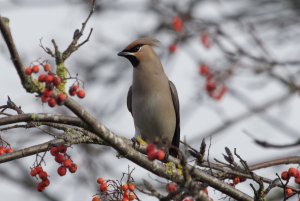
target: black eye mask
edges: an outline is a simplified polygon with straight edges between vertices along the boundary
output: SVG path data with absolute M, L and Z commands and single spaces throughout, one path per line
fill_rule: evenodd
M 135 46 L 128 50 L 126 50 L 124 51 L 131 52 L 138 52 L 143 45 L 141 44 L 139 44 Z
M 137 67 L 138 66 L 140 62 L 135 56 L 131 55 L 122 55 L 130 61 L 133 67 Z M 128 50 L 126 49 L 125 49 L 121 52 L 132 52 L 130 53 L 138 52 L 143 45 L 141 44 L 137 44 L 139 45 L 136 45 Z
M 140 62 L 135 56 L 131 55 L 126 55 L 125 57 L 130 61 L 133 67 L 137 67 L 138 66 Z

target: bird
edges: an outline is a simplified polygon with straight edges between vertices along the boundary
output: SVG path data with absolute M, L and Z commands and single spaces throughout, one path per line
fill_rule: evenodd
M 177 158 L 179 149 L 180 137 L 180 119 L 178 94 L 175 86 L 173 82 L 169 80 L 158 57 L 153 48 L 161 43 L 157 40 L 152 38 L 141 38 L 132 42 L 124 49 L 118 53 L 118 56 L 124 57 L 129 60 L 133 68 L 132 84 L 128 90 L 127 99 L 127 107 L 133 118 L 135 129 L 135 137 L 141 137 L 145 142 L 154 144 L 159 146 L 163 146 L 167 148 L 167 153 Z

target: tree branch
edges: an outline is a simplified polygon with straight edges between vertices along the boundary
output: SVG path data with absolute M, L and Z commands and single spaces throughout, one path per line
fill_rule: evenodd
M 6 18 L 0 16 L 0 28 L 2 35 L 10 53 L 11 57 L 11 59 L 20 78 L 23 86 L 27 92 L 34 93 L 32 92 L 37 92 L 34 88 L 30 87 L 33 86 L 33 83 L 30 77 L 25 75 L 23 62 L 22 63 L 18 52 L 13 40 L 10 29 L 9 24 L 9 20 Z
M 65 118 L 65 116 L 53 115 L 54 116 L 49 115 L 42 116 L 45 120 L 47 118 L 56 123 L 70 123 L 74 124 L 74 120 L 79 124 L 83 122 L 87 125 L 87 127 L 101 139 L 103 140 L 123 156 L 151 172 L 161 177 L 172 180 L 178 183 L 180 183 L 184 181 L 182 176 L 178 174 L 178 171 L 173 171 L 172 174 L 168 173 L 165 165 L 154 161 L 149 161 L 147 157 L 133 148 L 133 147 L 124 140 L 113 133 L 102 124 L 77 103 L 73 100 L 71 98 L 67 98 L 65 102 L 65 106 L 78 116 L 82 121 L 78 121 L 78 119 L 73 117 L 69 117 Z M 188 166 L 189 170 L 194 177 L 203 182 L 222 192 L 235 199 L 242 201 L 252 201 L 253 199 L 249 196 L 242 192 L 225 183 L 201 170 L 200 169 L 196 169 L 192 166 Z M 24 156 L 29 153 L 31 154 L 39 148 L 34 147 L 36 148 L 25 153 L 18 152 L 19 155 L 13 155 L 15 158 Z M 24 70 L 19 66 L 23 67 L 22 63 L 19 57 L 17 57 L 18 62 L 13 62 L 16 69 L 20 69 Z M 9 119 L 6 116 L 4 121 L 2 117 L 2 124 L 10 122 L 17 122 L 16 117 Z M 41 119 L 36 119 L 36 116 L 24 115 L 23 118 L 27 118 L 28 122 L 30 120 L 41 121 Z M 14 48 L 15 47 L 13 43 L 7 43 L 10 41 L 5 40 L 8 48 L 11 44 Z M 1 160 L 5 161 L 9 160 L 5 157 L 12 157 L 11 155 L 7 155 Z M 13 58 L 17 52 L 16 48 L 14 52 L 10 52 Z M 26 78 L 24 74 L 19 74 L 21 80 Z M 1 32 L 8 34 L 6 30 L 1 28 Z M 42 148 L 46 150 L 48 145 L 44 144 Z M 23 86 L 25 87 L 24 82 L 22 82 Z M 60 118 L 52 118 L 55 116 Z M 10 35 L 11 40 L 12 42 L 12 38 Z M 3 21 L 1 17 L 1 22 Z

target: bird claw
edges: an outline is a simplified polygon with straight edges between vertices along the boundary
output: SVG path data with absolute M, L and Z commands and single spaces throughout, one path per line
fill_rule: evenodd
M 138 141 L 137 141 L 135 137 L 133 137 L 134 138 L 131 138 L 132 143 L 133 141 L 133 148 L 136 148 L 137 147 L 137 143 L 139 147 L 140 145 Z
M 135 137 L 131 138 L 132 143 L 133 141 L 133 146 L 134 148 L 138 146 L 136 145 L 141 146 L 142 145 L 143 146 L 148 144 L 139 136 L 137 137 Z

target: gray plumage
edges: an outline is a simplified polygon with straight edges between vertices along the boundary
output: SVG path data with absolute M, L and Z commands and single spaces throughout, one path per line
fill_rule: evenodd
M 175 85 L 170 81 L 168 79 L 164 71 L 158 56 L 157 56 L 152 47 L 158 43 L 158 41 L 153 39 L 143 38 L 133 42 L 121 52 L 117 55 L 126 57 L 133 64 L 133 82 L 128 92 L 127 101 L 127 106 L 133 117 L 136 133 L 137 136 L 141 136 L 146 142 L 158 144 L 160 146 L 164 146 L 171 147 L 171 145 L 178 148 L 180 139 L 180 126 L 179 103 L 178 96 Z M 176 149 L 170 149 L 170 154 L 176 157 L 177 153 Z

